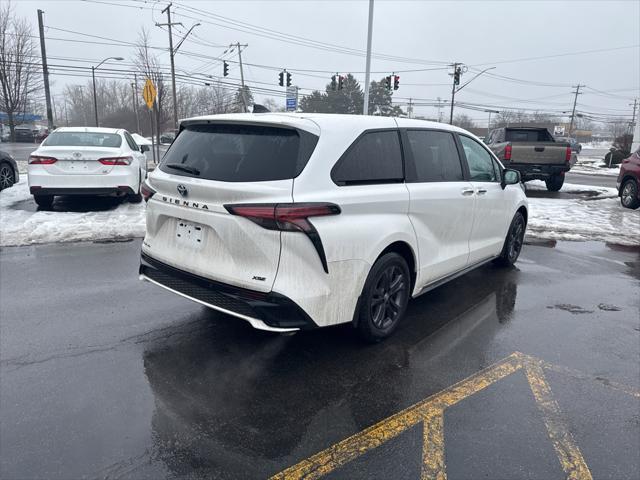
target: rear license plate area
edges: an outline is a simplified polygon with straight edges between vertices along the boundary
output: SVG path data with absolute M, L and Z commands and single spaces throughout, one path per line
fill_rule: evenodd
M 194 223 L 182 220 L 178 220 L 176 226 L 176 240 L 178 244 L 197 249 L 201 248 L 204 242 L 204 226 Z

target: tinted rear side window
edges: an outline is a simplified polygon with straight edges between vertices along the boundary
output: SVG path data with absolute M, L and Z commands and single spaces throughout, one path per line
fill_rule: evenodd
M 284 128 L 249 125 L 207 124 L 205 125 L 191 125 L 182 130 L 164 156 L 160 169 L 166 173 L 227 182 L 252 182 L 291 179 L 300 173 L 309 159 L 319 138 L 307 132 Z M 187 168 L 181 169 L 175 165 L 181 165 Z
M 398 132 L 394 130 L 365 133 L 349 148 L 334 167 L 331 175 L 334 182 L 339 185 L 398 182 L 404 179 L 401 148 Z
M 412 152 L 415 166 L 415 177 L 408 180 L 415 182 L 437 182 L 460 181 L 464 179 L 460 160 L 453 135 L 447 132 L 429 131 L 408 131 L 407 135 Z

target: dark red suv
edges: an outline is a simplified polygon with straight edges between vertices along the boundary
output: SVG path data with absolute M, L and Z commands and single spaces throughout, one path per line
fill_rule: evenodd
M 632 209 L 637 209 L 640 205 L 640 147 L 630 156 L 622 161 L 617 182 L 618 184 L 618 190 L 622 206 Z

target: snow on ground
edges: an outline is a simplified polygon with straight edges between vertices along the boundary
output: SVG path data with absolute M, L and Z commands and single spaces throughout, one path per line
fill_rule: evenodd
M 621 205 L 615 188 L 588 186 L 584 185 L 564 184 L 561 193 L 576 195 L 576 198 L 555 198 L 534 196 L 529 198 L 529 220 L 527 230 L 527 236 L 535 238 L 565 240 L 595 240 L 627 245 L 640 245 L 640 210 L 625 209 Z M 544 182 L 540 181 L 527 182 L 527 190 L 546 190 Z
M 98 240 L 110 240 L 145 236 L 145 203 L 133 204 L 113 198 L 88 199 L 92 208 L 83 208 L 82 199 L 73 199 L 69 209 L 74 211 L 36 211 L 36 205 L 29 193 L 26 176 L 18 184 L 0 192 L 0 246 L 10 246 L 57 242 L 64 242 Z
M 56 200 L 55 208 L 62 211 L 38 211 L 28 189 L 26 177 L 18 184 L 0 193 L 0 246 L 8 246 L 58 242 L 120 239 L 145 236 L 145 203 L 133 204 L 115 199 L 83 199 Z M 544 183 L 540 181 L 527 182 L 527 189 L 530 193 L 530 211 L 527 237 L 562 240 L 596 240 L 622 244 L 640 245 L 640 210 L 632 211 L 621 207 L 616 190 L 612 188 L 565 184 L 560 193 L 547 193 Z
M 597 155 L 582 154 L 578 155 L 577 163 L 571 168 L 571 172 L 584 174 L 614 176 L 618 176 L 620 167 L 618 164 L 612 168 L 608 168 L 603 162 L 604 156 L 607 152 L 599 151 Z
M 604 149 L 608 151 L 611 147 L 612 145 L 611 141 L 594 141 L 590 142 L 582 143 L 582 149 Z

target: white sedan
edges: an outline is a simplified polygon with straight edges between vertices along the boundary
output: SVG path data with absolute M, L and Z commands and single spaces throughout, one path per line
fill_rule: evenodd
M 150 149 L 145 145 L 139 146 L 128 131 L 120 129 L 89 127 L 65 127 L 57 129 L 46 138 L 36 151 L 31 154 L 28 164 L 28 184 L 36 202 L 41 208 L 50 208 L 55 195 L 127 195 L 129 201 L 136 203 L 142 200 L 140 188 L 147 174 L 146 157 L 144 152 Z

